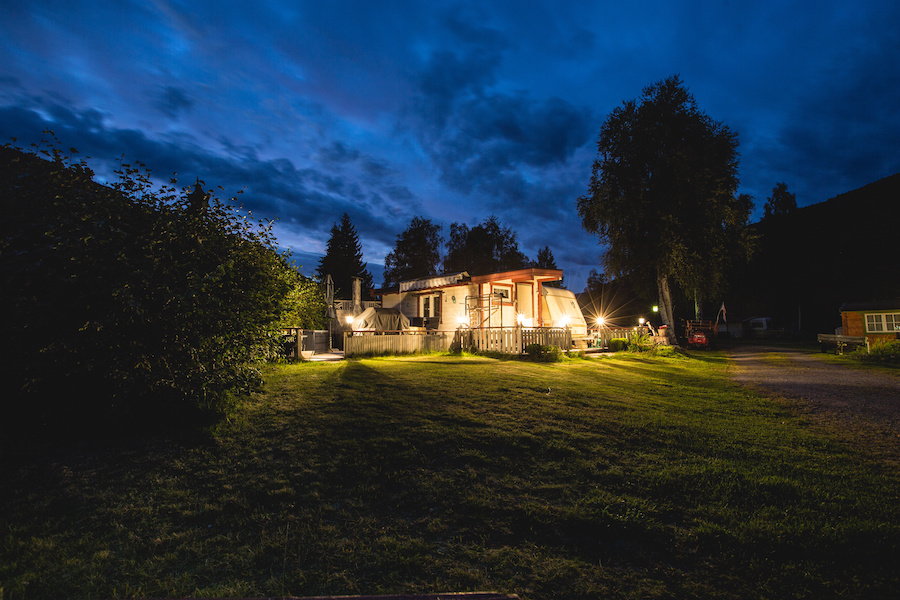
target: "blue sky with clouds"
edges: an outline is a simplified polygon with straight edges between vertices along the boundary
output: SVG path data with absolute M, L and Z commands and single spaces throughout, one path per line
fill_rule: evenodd
M 143 161 L 161 179 L 175 173 L 184 185 L 198 177 L 232 195 L 242 188 L 241 203 L 259 217 L 276 218 L 279 243 L 297 252 L 309 273 L 325 247 L 331 226 L 347 211 L 360 235 L 365 256 L 380 283 L 380 263 L 414 215 L 442 224 L 446 235 L 452 221 L 475 225 L 493 214 L 518 233 L 520 247 L 530 258 L 548 244 L 572 289 L 579 290 L 591 268 L 598 268 L 601 246 L 582 231 L 574 202 L 587 190 L 599 127 L 611 110 L 649 84 L 678 73 L 703 111 L 739 133 L 741 191 L 755 196 L 758 215 L 775 182 L 785 181 L 801 205 L 817 203 L 900 170 L 900 4 L 893 0 L 830 1 L 606 2 L 286 1 L 47 1 L 3 2 L 5 18 L 0 23 L 0 139 L 16 138 L 25 147 L 51 128 L 65 145 L 78 148 L 98 174 L 109 173 L 117 157 Z

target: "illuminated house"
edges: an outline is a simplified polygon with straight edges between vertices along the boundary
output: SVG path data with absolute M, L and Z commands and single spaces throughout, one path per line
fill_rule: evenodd
M 843 335 L 865 337 L 868 343 L 871 344 L 881 340 L 886 341 L 900 338 L 900 299 L 892 302 L 867 302 L 845 303 L 841 308 Z
M 513 271 L 474 276 L 464 272 L 431 276 L 400 282 L 398 289 L 376 290 L 375 295 L 382 297 L 382 308 L 398 310 L 409 319 L 412 326 L 436 331 L 453 331 L 461 327 L 476 329 L 520 326 L 525 328 L 568 327 L 574 337 L 586 335 L 586 323 L 573 292 L 546 285 L 562 279 L 563 271 L 556 269 L 529 268 Z

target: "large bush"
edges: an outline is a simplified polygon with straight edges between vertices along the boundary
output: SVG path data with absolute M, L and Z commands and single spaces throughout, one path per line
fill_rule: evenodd
M 900 365 L 900 340 L 879 340 L 874 343 L 867 352 L 865 348 L 861 348 L 855 355 L 863 362 L 868 362 Z
M 608 347 L 610 351 L 617 352 L 625 350 L 628 346 L 628 338 L 611 338 L 608 343 Z
M 542 345 L 537 343 L 526 345 L 525 352 L 526 358 L 533 361 L 542 362 L 559 362 L 562 357 L 562 352 L 559 347 L 550 345 Z
M 141 168 L 122 164 L 118 182 L 111 186 L 98 185 L 86 165 L 73 163 L 54 147 L 40 151 L 50 160 L 9 148 L 0 148 L 0 288 L 0 357 L 3 367 L 0 392 L 20 418 L 6 423 L 84 424 L 120 423 L 123 419 L 172 422 L 225 410 L 231 394 L 251 389 L 260 379 L 255 362 L 267 356 L 278 339 L 273 330 L 281 314 L 283 298 L 295 281 L 283 257 L 276 252 L 270 225 L 251 220 L 212 196 L 207 198 L 198 185 L 194 195 L 177 194 L 174 187 L 151 188 L 149 177 Z

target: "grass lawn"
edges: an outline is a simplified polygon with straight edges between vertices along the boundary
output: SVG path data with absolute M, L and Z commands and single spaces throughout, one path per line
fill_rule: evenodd
M 672 358 L 629 355 L 546 364 L 438 355 L 363 359 L 332 364 L 312 363 L 273 367 L 266 388 L 229 423 L 193 440 L 144 440 L 117 447 L 56 448 L 39 454 L 6 455 L 0 477 L 0 600 L 23 598 L 206 597 L 406 593 L 488 590 L 519 594 L 522 599 L 586 598 L 900 598 L 900 476 L 895 453 L 857 442 L 856 432 L 816 422 L 729 382 L 725 355 L 711 352 Z

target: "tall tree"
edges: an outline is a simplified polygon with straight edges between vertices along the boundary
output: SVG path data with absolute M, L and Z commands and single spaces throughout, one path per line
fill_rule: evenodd
M 333 225 L 326 249 L 326 253 L 320 261 L 316 272 L 320 281 L 324 281 L 327 275 L 331 275 L 334 282 L 334 290 L 335 298 L 348 299 L 352 296 L 352 281 L 354 277 L 362 277 L 361 290 L 364 298 L 374 285 L 371 273 L 367 269 L 367 263 L 363 261 L 363 254 L 358 235 L 347 213 L 343 213 L 339 223 Z
M 437 273 L 441 260 L 441 247 L 443 243 L 442 226 L 434 224 L 430 219 L 414 217 L 405 231 L 398 235 L 394 250 L 385 256 L 384 283 L 385 288 L 398 285 L 400 281 L 404 281 Z
M 447 243 L 447 253 L 444 259 L 444 272 L 455 272 L 466 271 L 473 275 L 478 275 L 526 268 L 529 264 L 529 260 L 518 248 L 517 234 L 509 228 L 501 226 L 497 217 L 493 215 L 482 223 L 471 228 L 463 224 L 452 223 L 450 227 L 450 238 Z
M 601 129 L 588 193 L 578 199 L 578 208 L 584 228 L 608 246 L 603 258 L 607 272 L 617 275 L 639 274 L 656 279 L 661 317 L 674 341 L 674 314 L 671 285 L 677 284 L 695 295 L 714 294 L 721 290 L 734 234 L 742 232 L 749 216 L 745 199 L 734 196 L 737 186 L 737 137 L 728 127 L 713 120 L 698 109 L 696 102 L 677 75 L 645 87 L 640 102 L 629 99 L 608 116 Z
M 795 194 L 789 192 L 786 183 L 780 182 L 775 185 L 772 191 L 772 195 L 768 197 L 764 207 L 764 218 L 768 218 L 772 216 L 788 214 L 796 210 L 797 206 Z

